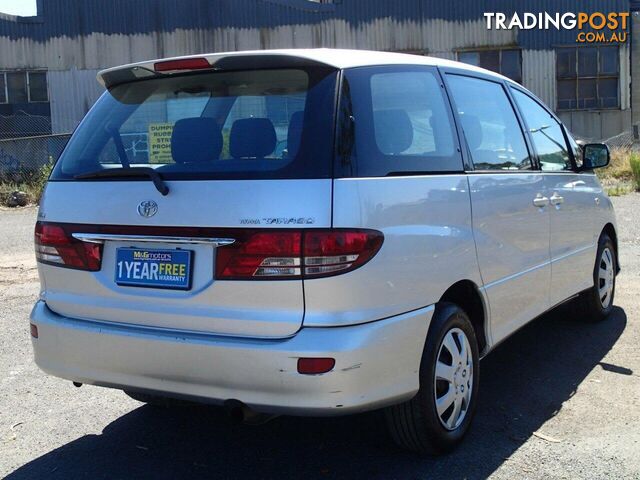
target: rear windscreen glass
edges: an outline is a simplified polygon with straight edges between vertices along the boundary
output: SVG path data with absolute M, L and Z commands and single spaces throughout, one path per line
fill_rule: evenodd
M 51 180 L 70 180 L 79 175 L 109 169 L 133 167 L 151 167 L 168 179 L 251 179 L 326 178 L 331 177 L 336 71 L 315 67 L 302 69 L 282 69 L 190 74 L 135 82 L 114 87 L 103 95 L 74 134 L 53 172 Z

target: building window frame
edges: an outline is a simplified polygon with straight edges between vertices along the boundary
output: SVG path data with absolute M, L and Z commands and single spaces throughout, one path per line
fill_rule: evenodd
M 4 99 L 0 98 L 0 104 L 7 104 L 9 103 L 8 94 L 8 88 L 6 72 L 2 71 L 0 73 L 0 78 L 1 76 L 3 80 L 4 90 L 3 95 L 4 93 Z
M 462 55 L 469 54 L 478 54 L 478 63 L 476 66 L 490 70 L 505 76 L 518 83 L 522 84 L 523 78 L 523 73 L 522 48 L 515 46 L 491 46 L 489 47 L 456 49 L 456 59 L 462 63 L 471 64 L 460 59 Z M 503 73 L 503 60 L 504 52 L 517 52 L 519 61 L 519 78 L 517 79 L 511 77 Z M 498 64 L 500 71 L 496 71 L 490 68 L 484 67 L 480 64 L 480 57 L 483 53 L 487 53 L 490 52 L 498 52 Z
M 4 102 L 0 96 L 0 105 L 8 105 L 13 104 L 10 92 L 9 81 L 9 74 L 24 74 L 24 82 L 26 93 L 26 103 L 41 104 L 50 103 L 50 99 L 49 84 L 47 76 L 48 71 L 44 69 L 33 69 L 31 70 L 17 69 L 15 70 L 6 70 L 0 71 L 0 76 L 4 81 Z M 31 74 L 45 74 L 46 99 L 42 100 L 36 100 L 32 99 L 31 84 Z
M 621 110 L 621 102 L 619 46 L 615 45 L 600 45 L 591 44 L 587 45 L 558 45 L 554 47 L 556 62 L 555 60 L 556 73 L 555 71 L 556 89 L 556 111 L 570 112 L 571 111 L 586 111 L 617 110 Z M 600 80 L 615 80 L 617 87 L 617 98 L 615 106 L 601 106 L 600 85 Z M 579 51 L 582 49 L 595 49 L 597 53 L 596 56 L 596 73 L 581 75 L 579 70 L 580 68 L 580 60 Z M 559 85 L 561 81 L 571 81 L 575 82 L 575 106 L 571 107 L 561 107 L 560 102 Z M 589 81 L 595 83 L 596 93 L 596 106 L 580 106 L 580 81 L 585 82 Z M 615 73 L 601 73 L 601 52 L 607 48 L 615 48 L 617 57 L 616 64 L 617 68 Z M 575 59 L 574 57 L 573 73 L 569 74 L 561 75 L 559 65 L 559 53 L 563 51 L 567 52 L 573 50 Z
M 49 84 L 47 76 L 47 70 L 27 70 L 26 73 L 27 88 L 28 102 L 31 103 L 49 103 L 50 101 L 49 88 Z M 46 100 L 32 100 L 31 83 L 31 74 L 45 74 Z

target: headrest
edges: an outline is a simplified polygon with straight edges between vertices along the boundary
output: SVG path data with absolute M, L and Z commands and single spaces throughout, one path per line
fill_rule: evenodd
M 460 116 L 463 130 L 470 149 L 473 151 L 479 149 L 482 143 L 483 137 L 483 133 L 481 124 L 477 116 L 464 113 Z
M 288 156 L 291 158 L 295 157 L 298 153 L 301 141 L 304 117 L 304 111 L 298 111 L 293 113 L 290 119 L 288 130 L 287 143 Z
M 380 151 L 384 154 L 399 154 L 410 148 L 413 142 L 413 126 L 409 117 L 406 111 L 398 109 L 380 110 L 374 112 L 374 121 L 376 142 Z
M 269 155 L 275 150 L 277 141 L 275 130 L 271 121 L 266 118 L 247 118 L 237 120 L 233 123 L 230 134 L 230 152 L 232 157 L 237 158 L 263 158 Z
M 206 117 L 199 117 L 195 118 L 187 118 L 179 120 L 174 124 L 171 140 L 171 151 L 173 159 L 177 163 L 198 163 L 218 160 L 222 150 L 223 141 L 220 127 L 216 123 L 215 119 Z

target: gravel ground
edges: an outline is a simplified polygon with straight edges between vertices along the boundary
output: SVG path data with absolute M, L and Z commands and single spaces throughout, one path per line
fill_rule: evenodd
M 640 478 L 640 323 L 640 193 L 614 198 L 618 217 L 622 271 L 617 283 L 616 308 L 608 320 L 592 326 L 573 320 L 569 306 L 556 310 L 525 327 L 483 361 L 479 406 L 475 422 L 463 445 L 449 456 L 426 460 L 397 450 L 388 440 L 379 412 L 348 417 L 323 419 L 282 417 L 258 427 L 232 425 L 217 408 L 158 410 L 133 401 L 120 392 L 91 386 L 76 389 L 71 383 L 44 375 L 33 363 L 27 318 L 38 291 L 31 239 L 35 209 L 0 210 L 0 475 L 11 479 L 256 477 L 261 478 L 488 478 Z

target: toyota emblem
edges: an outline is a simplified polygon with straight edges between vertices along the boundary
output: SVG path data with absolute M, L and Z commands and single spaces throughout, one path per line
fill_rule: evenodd
M 158 206 L 156 202 L 152 200 L 146 200 L 148 201 L 143 201 L 138 205 L 137 210 L 140 216 L 147 218 L 154 216 L 158 210 Z

